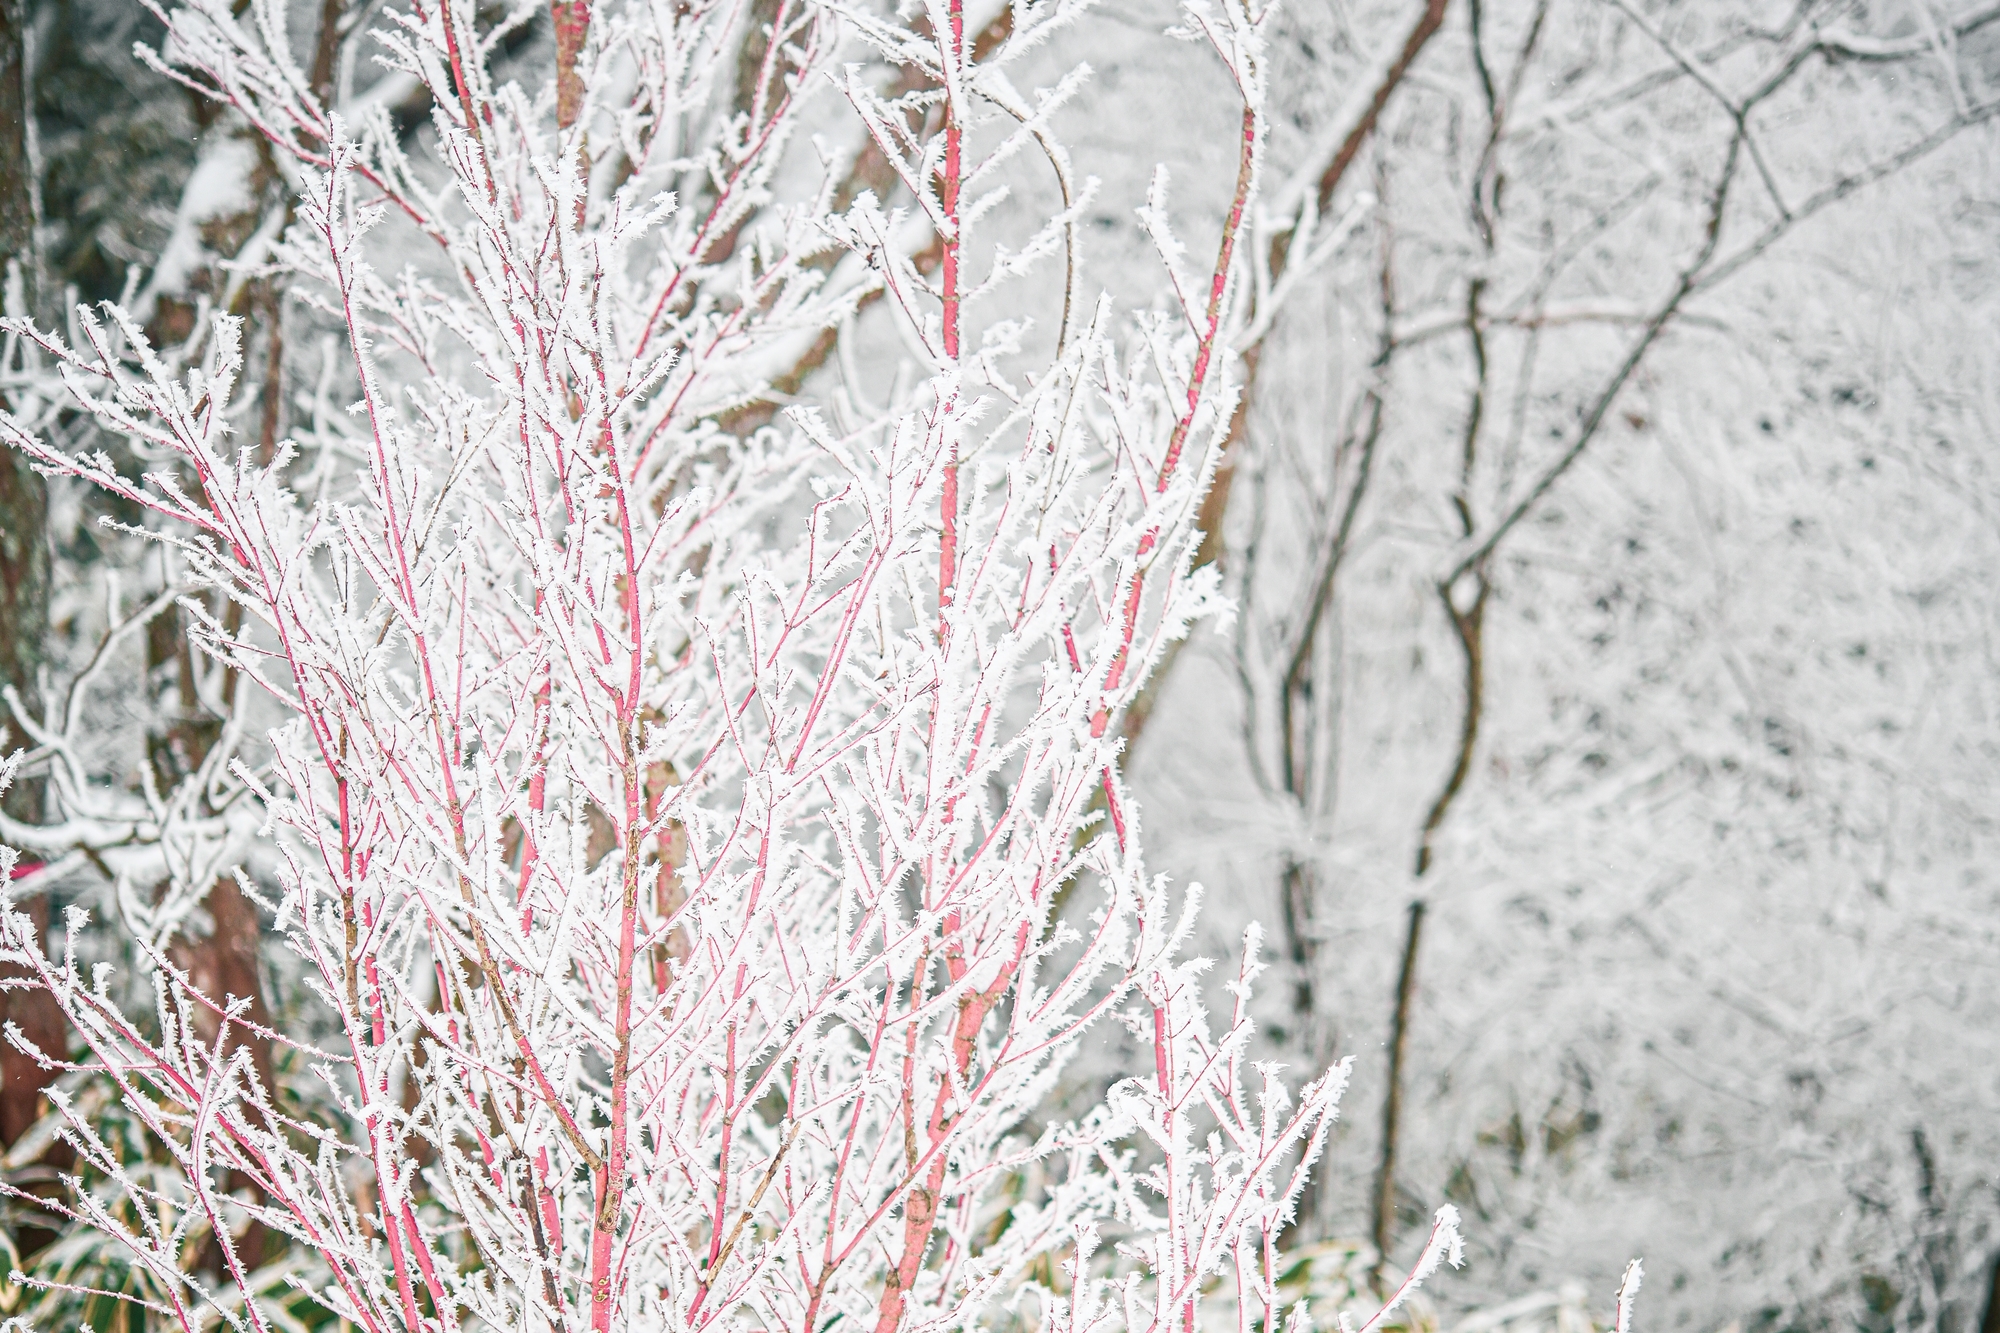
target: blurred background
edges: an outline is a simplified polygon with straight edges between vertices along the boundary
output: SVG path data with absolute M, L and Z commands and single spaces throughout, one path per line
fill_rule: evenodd
M 1122 724 L 1154 869 L 1205 888 L 1214 953 L 1261 920 L 1268 962 L 1261 1039 L 1294 1069 L 1353 1059 L 1343 1118 L 1298 1225 L 1314 1263 L 1297 1280 L 1332 1284 L 1417 1251 L 1431 1210 L 1449 1201 L 1466 1216 L 1468 1266 L 1436 1282 L 1425 1318 L 1446 1329 L 1576 1327 L 1643 1255 L 1645 1327 L 1740 1333 L 2000 1333 L 2000 878 L 1992 864 L 2000 771 L 2000 4 L 1955 0 L 1295 0 L 1265 64 L 1273 110 L 1236 372 L 1243 393 L 1202 546 L 1230 608 L 1198 626 Z M 161 29 L 139 0 L 9 0 L 0 7 L 0 231 L 8 311 L 62 324 L 75 303 L 122 298 L 162 346 L 186 340 L 220 309 L 247 320 L 246 444 L 267 448 L 338 394 L 322 329 L 259 267 L 292 214 L 286 178 L 242 123 L 133 52 Z M 143 810 L 199 773 L 227 728 L 249 725 L 223 672 L 195 658 L 170 599 L 113 655 L 100 654 L 118 588 L 161 587 L 158 547 L 101 523 L 139 521 L 0 454 L 0 676 L 13 692 L 12 747 L 52 753 L 47 708 L 82 700 L 65 762 Z M 1046 54 L 1052 74 L 1086 61 L 1093 79 L 1059 124 L 1080 173 L 1101 179 L 1083 235 L 1096 273 L 1142 302 L 1157 271 L 1133 212 L 1160 162 L 1191 254 L 1210 254 L 1233 176 L 1237 111 L 1212 59 L 1162 38 L 1171 4 L 1106 0 Z M 172 950 L 179 965 L 282 1022 L 312 1006 L 230 855 L 218 853 Z M 134 893 L 133 830 L 88 826 L 45 778 L 9 792 L 0 831 L 31 854 L 38 913 Z M 302 76 L 345 106 L 387 105 L 412 137 L 430 134 L 428 92 L 374 71 L 364 42 L 381 0 L 295 4 Z M 0 1051 L 0 1165 L 16 1189 L 60 1194 L 65 1160 L 45 1113 L 48 1076 L 11 1046 Z M 8 1266 L 118 1286 L 118 1262 L 14 1203 L 0 1225 Z M 548 16 L 492 8 L 499 60 L 544 78 Z M 64 1037 L 45 1001 L 3 994 L 5 1022 L 45 1044 Z M 810 366 L 728 427 L 752 429 L 822 372 Z M 306 1075 L 266 1049 L 267 1084 Z

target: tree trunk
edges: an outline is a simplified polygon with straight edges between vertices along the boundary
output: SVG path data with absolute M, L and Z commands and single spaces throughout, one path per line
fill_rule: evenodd
M 1373 1237 L 1377 1255 L 1373 1278 L 1379 1294 L 1381 1286 L 1395 1227 L 1396 1162 L 1399 1136 L 1403 1078 L 1411 1002 L 1422 927 L 1426 906 L 1421 898 L 1410 903 L 1408 933 L 1397 988 L 1388 1055 L 1389 1063 L 1384 1109 L 1383 1137 L 1374 1208 Z
M 0 681 L 13 686 L 32 708 L 48 622 L 49 571 L 46 482 L 13 450 L 0 450 Z M 10 316 L 33 314 L 35 293 L 34 192 L 27 142 L 27 75 L 24 46 L 26 18 L 24 0 L 0 0 L 0 271 Z M 39 790 L 21 783 L 10 796 L 9 806 L 30 818 L 40 818 Z M 26 742 L 10 716 L 10 749 Z
M 0 684 L 13 688 L 22 706 L 32 711 L 39 705 L 38 677 L 48 632 L 50 571 L 46 482 L 14 451 L 0 447 Z M 29 99 L 25 39 L 28 16 L 24 0 L 0 0 L 0 278 L 9 316 L 33 314 L 36 294 L 35 201 L 27 132 Z M 0 1146 L 12 1146 L 36 1123 L 46 1108 L 41 1094 L 56 1075 L 10 1043 L 0 1044 Z M 0 990 L 0 1022 L 52 1057 L 67 1055 L 68 1029 L 53 998 L 41 990 Z M 45 816 L 42 780 L 17 780 L 2 799 L 12 818 L 39 823 Z M 10 1238 L 17 1254 L 26 1257 L 57 1238 L 55 1231 L 23 1226 Z M 20 904 L 45 941 L 51 915 L 45 894 Z M 30 742 L 10 711 L 4 711 L 4 753 L 27 747 Z M 68 1165 L 68 1150 L 57 1144 L 50 1164 L 59 1169 Z M 45 1183 L 22 1184 L 30 1193 L 52 1188 Z M 33 862 L 17 866 L 17 877 L 37 869 Z M 21 975 L 16 969 L 0 969 L 0 981 Z

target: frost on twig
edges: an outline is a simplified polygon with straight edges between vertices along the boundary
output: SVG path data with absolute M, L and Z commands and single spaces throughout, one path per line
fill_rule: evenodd
M 604 5 L 572 33 L 557 94 L 494 78 L 468 6 L 384 10 L 381 59 L 434 94 L 435 156 L 418 163 L 378 113 L 350 125 L 323 109 L 285 48 L 282 6 L 198 0 L 168 16 L 176 68 L 263 133 L 296 182 L 296 220 L 273 250 L 299 296 L 337 331 L 353 406 L 257 461 L 228 427 L 242 361 L 235 322 L 219 318 L 198 365 L 169 364 L 123 312 L 79 316 L 80 346 L 30 331 L 81 408 L 158 464 L 137 477 L 7 420 L 10 444 L 149 513 L 197 583 L 244 608 L 241 626 L 199 619 L 195 641 L 283 712 L 263 762 L 219 759 L 210 786 L 249 818 L 152 817 L 213 851 L 253 837 L 282 896 L 277 915 L 326 1021 L 319 1040 L 259 1029 L 312 1073 L 309 1094 L 267 1087 L 238 1042 L 246 1005 L 203 993 L 151 946 L 152 1014 L 138 1015 L 70 949 L 52 963 L 25 915 L 0 911 L 0 957 L 57 997 L 125 1111 L 172 1166 L 142 1180 L 82 1115 L 61 1131 L 105 1185 L 78 1195 L 74 1220 L 116 1240 L 150 1276 L 158 1313 L 183 1327 L 289 1327 L 296 1298 L 367 1329 L 960 1328 L 1024 1301 L 1051 1327 L 1195 1330 L 1210 1285 L 1227 1272 L 1279 1322 L 1279 1240 L 1332 1120 L 1344 1065 L 1289 1093 L 1276 1067 L 1249 1060 L 1258 938 L 1246 938 L 1226 1023 L 1211 1023 L 1190 942 L 1198 899 L 1148 873 L 1111 719 L 1214 594 L 1190 569 L 1196 510 L 1227 422 L 1236 243 L 1256 191 L 1262 18 L 1231 4 L 1188 11 L 1244 97 L 1235 189 L 1212 266 L 1182 262 L 1155 199 L 1149 216 L 1181 290 L 1170 315 L 1127 321 L 1104 300 L 1065 305 L 1051 356 L 987 309 L 985 292 L 1067 247 L 1080 195 L 1011 244 L 995 190 L 1030 140 L 1066 172 L 1047 117 L 1077 81 L 1022 95 L 1004 67 L 1074 13 L 1016 8 L 1011 36 L 977 60 L 959 4 L 936 0 L 917 22 L 865 7 L 781 3 L 747 36 L 731 3 Z M 718 425 L 878 289 L 920 357 L 825 412 L 807 403 L 742 436 Z M 833 189 L 780 168 L 806 99 L 850 56 L 834 23 L 926 82 L 890 98 L 873 66 L 848 67 L 837 85 L 908 197 L 832 210 Z M 1036 1126 L 1066 1058 L 1103 1021 L 1128 1023 L 1153 1060 L 1075 1120 Z M 234 1243 L 252 1221 L 312 1258 L 281 1295 Z M 939 249 L 915 254 L 895 211 L 915 208 Z M 1457 1244 L 1445 1216 L 1410 1289 Z

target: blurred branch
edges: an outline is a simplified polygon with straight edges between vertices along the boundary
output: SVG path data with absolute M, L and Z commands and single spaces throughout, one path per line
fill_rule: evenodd
M 1487 559 L 1591 445 L 1621 391 L 1665 329 L 1680 316 L 1689 297 L 1709 290 L 1764 253 L 1795 226 L 1859 191 L 1917 162 L 1970 127 L 1984 123 L 2000 113 L 2000 101 L 1985 103 L 1896 153 L 1835 181 L 1762 230 L 1756 237 L 1722 261 L 1715 261 L 1730 189 L 1740 163 L 1745 136 L 1740 125 L 1732 136 L 1712 199 L 1701 246 L 1693 260 L 1678 273 L 1671 293 L 1657 308 L 1593 400 L 1572 443 L 1485 536 L 1465 549 L 1453 563 L 1444 581 L 1453 582 Z
M 2000 99 L 1979 105 L 1894 154 L 1843 177 L 1804 200 L 1790 215 L 1769 225 L 1751 241 L 1698 276 L 1689 287 L 1690 294 L 1704 292 L 1722 282 L 1763 253 L 1797 225 L 1862 189 L 1893 175 L 1929 155 L 1967 129 L 1986 123 L 2000 113 Z
M 1874 63 L 1906 60 L 1934 53 L 1935 45 L 1929 37 L 1901 39 L 1877 39 L 1833 29 L 1816 30 L 1808 49 L 1831 59 L 1846 59 Z M 1963 39 L 2000 19 L 2000 5 L 1986 4 L 1974 8 L 1952 22 L 1948 30 L 1954 40 Z
M 1375 1192 L 1372 1234 L 1377 1258 L 1370 1277 L 1379 1295 L 1382 1289 L 1395 1220 L 1395 1175 L 1399 1138 L 1403 1077 L 1414 979 L 1426 903 L 1420 899 L 1412 901 L 1408 909 L 1409 923 L 1398 980 L 1388 1053 L 1389 1063 L 1385 1098 L 1383 1139 Z
M 1400 47 L 1392 47 L 1356 87 L 1363 90 L 1330 123 L 1316 150 L 1274 196 L 1272 216 L 1283 218 L 1300 213 L 1309 192 L 1314 208 L 1307 218 L 1322 217 L 1385 108 L 1419 56 L 1443 23 L 1447 0 L 1427 0 Z M 1235 476 L 1235 455 L 1247 436 L 1264 333 L 1272 326 L 1271 320 L 1253 317 L 1250 324 L 1265 331 L 1236 351 L 1242 362 L 1241 387 L 1221 458 L 1195 520 L 1202 536 L 1194 558 L 1197 568 L 1220 564 L 1226 549 L 1222 529 Z M 1137 745 L 1186 639 L 1175 642 L 1118 722 L 1129 754 Z M 1285 275 L 1291 249 L 1303 230 L 1297 221 L 1286 222 L 1270 243 L 1261 290 L 1276 290 Z
M 1447 6 L 1446 0 L 1424 0 L 1424 6 L 1401 45 L 1385 49 L 1364 76 L 1354 81 L 1355 92 L 1319 135 L 1314 148 L 1269 201 L 1273 216 L 1283 219 L 1294 216 L 1310 194 L 1315 205 L 1312 216 L 1325 217 L 1336 191 L 1388 103 L 1421 52 L 1442 25 Z M 1273 240 L 1271 266 L 1274 271 L 1283 269 L 1292 227 Z

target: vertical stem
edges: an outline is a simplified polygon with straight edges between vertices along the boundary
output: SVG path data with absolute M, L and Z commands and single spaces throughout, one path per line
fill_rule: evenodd
M 959 494 L 957 425 L 958 365 L 961 346 L 960 264 L 962 241 L 960 209 L 963 164 L 962 122 L 956 94 L 964 73 L 963 0 L 949 0 L 948 29 L 940 51 L 944 80 L 943 130 L 945 142 L 939 197 L 943 217 L 941 294 L 943 348 L 951 374 L 938 419 L 947 451 L 940 502 L 940 544 L 938 606 L 940 643 L 947 642 L 957 563 Z M 885 1281 L 877 1316 L 876 1333 L 895 1333 L 906 1308 L 907 1293 L 914 1285 L 934 1229 L 947 1158 L 939 1151 L 922 1181 L 904 1196 L 902 1254 Z M 915 1058 L 916 1025 L 910 1026 L 902 1079 L 906 1160 L 913 1171 L 916 1163 Z M 951 1085 L 949 1077 L 940 1076 L 936 1108 L 929 1127 L 932 1144 L 944 1133 L 943 1112 Z M 942 867 L 926 859 L 927 899 L 932 886 L 951 882 L 949 842 Z M 912 1008 L 921 1002 L 928 962 L 913 975 L 910 986 Z M 944 923 L 948 937 L 957 931 L 955 914 Z M 953 810 L 947 801 L 942 812 L 948 825 Z M 937 719 L 934 712 L 931 730 L 935 740 Z
M 962 237 L 960 229 L 959 200 L 962 181 L 962 120 L 948 83 L 944 125 L 945 153 L 941 198 L 942 209 L 948 224 L 943 240 L 942 299 L 943 342 L 946 356 L 955 363 L 960 353 L 961 324 L 959 278 Z M 950 37 L 949 65 L 954 73 L 954 84 L 962 58 L 964 29 L 963 0 L 952 0 L 949 7 Z
M 1160 1098 L 1162 1121 L 1168 1148 L 1161 1168 L 1164 1172 L 1168 1230 L 1162 1241 L 1163 1249 L 1167 1249 L 1166 1264 L 1160 1275 L 1163 1287 L 1175 1282 L 1185 1282 L 1189 1276 L 1183 1266 L 1186 1256 L 1184 1250 L 1172 1248 L 1181 1228 L 1176 1225 L 1181 1192 L 1177 1178 L 1179 1117 L 1173 1073 L 1173 1049 L 1169 1027 L 1170 1017 L 1165 1003 L 1156 1000 L 1153 1005 L 1153 1041 L 1157 1090 Z M 1181 1333 L 1193 1333 L 1195 1291 L 1190 1290 L 1181 1311 Z
M 941 200 L 946 226 L 942 240 L 942 334 L 945 355 L 957 371 L 961 346 L 961 315 L 960 270 L 962 238 L 959 212 L 962 180 L 962 122 L 953 93 L 961 71 L 964 31 L 963 0 L 952 0 L 949 7 L 950 41 L 947 63 L 953 74 L 947 81 L 944 127 L 945 147 Z M 943 411 L 943 428 L 951 434 L 942 487 L 939 605 L 941 639 L 946 632 L 945 615 L 952 602 L 955 585 L 958 541 L 959 467 L 955 417 L 958 389 L 955 375 Z
M 477 141 L 482 138 L 471 92 L 465 71 L 465 65 L 449 0 L 438 0 L 440 21 L 445 41 L 447 60 L 467 132 Z M 493 187 L 489 170 L 488 188 L 490 198 Z M 588 11 L 584 6 L 584 23 L 587 29 Z M 573 78 L 574 53 L 572 53 L 571 65 Z M 581 48 L 580 36 L 576 45 Z
M 957 515 L 959 504 L 959 465 L 955 440 L 950 447 L 950 455 L 945 467 L 940 503 L 941 523 L 939 590 L 940 639 L 946 635 L 948 628 L 945 616 L 952 603 L 956 572 L 958 536 L 957 531 Z M 950 414 L 952 403 L 947 408 L 947 419 Z
M 1239 173 L 1221 237 L 1208 300 L 1189 381 L 1186 405 L 1171 432 L 1154 491 L 1163 496 L 1173 479 L 1202 398 L 1220 334 L 1224 300 L 1236 245 L 1254 182 L 1258 144 L 1258 114 L 1255 106 L 1244 104 L 1239 145 Z M 1122 636 L 1107 670 L 1103 690 L 1106 697 L 1119 689 L 1131 653 L 1144 594 L 1146 559 L 1159 541 L 1160 529 L 1154 526 L 1142 535 L 1135 554 L 1139 563 L 1124 602 Z M 1110 726 L 1111 708 L 1107 697 L 1092 716 L 1092 737 L 1103 737 Z M 1116 806 L 1107 768 L 1104 790 L 1107 803 Z
M 1239 173 L 1221 239 L 1205 314 L 1205 324 L 1189 379 L 1186 408 L 1176 422 L 1165 453 L 1155 489 L 1164 494 L 1174 474 L 1200 404 L 1219 335 L 1224 301 L 1235 249 L 1253 182 L 1256 162 L 1258 117 L 1256 108 L 1246 103 L 1243 109 L 1239 149 Z
M 1455 762 L 1423 822 L 1413 874 L 1420 881 L 1433 865 L 1435 836 L 1470 774 L 1483 712 L 1484 666 L 1483 619 L 1491 587 L 1483 560 L 1469 565 L 1473 597 L 1463 609 L 1454 595 L 1456 579 L 1442 580 L 1436 588 L 1464 656 L 1465 694 Z M 1395 1220 L 1395 1175 L 1410 1002 L 1425 904 L 1413 900 L 1392 1025 L 1381 1159 L 1375 1200 L 1374 1237 L 1377 1255 L 1373 1281 L 1379 1292 Z M 1467 283 L 1466 316 L 1475 374 L 1462 440 L 1458 485 L 1450 498 L 1466 539 L 1478 530 L 1472 502 L 1480 433 L 1484 418 L 1489 367 L 1481 304 L 1486 278 L 1476 275 Z M 1501 131 L 1502 109 L 1485 62 L 1481 41 L 1481 8 L 1478 0 L 1471 0 L 1472 55 L 1488 106 L 1490 129 L 1478 179 L 1474 183 L 1471 212 L 1489 257 L 1493 252 L 1497 204 L 1489 211 L 1483 193 Z
M 1986 1306 L 1979 1333 L 2000 1333 L 2000 1256 L 1996 1256 L 1992 1265 Z
M 1453 767 L 1423 822 L 1414 869 L 1415 877 L 1424 877 L 1433 862 L 1435 836 L 1470 774 L 1483 711 L 1483 614 L 1492 588 L 1483 559 L 1468 566 L 1459 577 L 1470 577 L 1472 594 L 1470 605 L 1462 609 L 1455 595 L 1458 577 L 1441 581 L 1436 588 L 1465 658 L 1465 696 L 1458 747 Z M 1485 280 L 1474 277 L 1468 288 L 1467 314 L 1476 374 L 1463 440 L 1459 484 L 1451 498 L 1465 537 L 1470 539 L 1477 529 L 1471 498 L 1479 431 L 1483 419 L 1488 360 L 1481 324 L 1480 300 Z
M 1470 605 L 1462 609 L 1454 596 L 1455 580 L 1441 581 L 1436 587 L 1464 656 L 1465 692 L 1459 740 L 1453 766 L 1424 820 L 1413 875 L 1421 881 L 1433 864 L 1434 837 L 1470 775 L 1483 711 L 1484 667 L 1483 618 L 1491 588 L 1483 561 L 1469 568 L 1473 593 Z M 1384 1136 L 1375 1212 L 1376 1269 L 1373 1278 L 1379 1290 L 1394 1218 L 1394 1181 L 1409 1003 L 1425 903 L 1418 899 L 1410 906 L 1410 923 L 1392 1028 L 1389 1077 L 1384 1113 Z M 1471 499 L 1479 433 L 1483 418 L 1488 361 L 1481 325 L 1480 299 L 1485 281 L 1475 277 L 1468 287 L 1467 310 L 1476 377 L 1463 439 L 1459 484 L 1451 499 L 1467 538 L 1477 529 Z
M 629 1127 L 629 1096 L 633 994 L 636 968 L 643 791 L 639 705 L 645 642 L 638 595 L 639 583 L 638 552 L 626 489 L 618 491 L 618 514 L 626 563 L 622 599 L 628 634 L 629 671 L 618 707 L 624 794 L 624 861 L 621 870 L 621 892 L 608 1147 L 597 1173 L 597 1207 L 593 1220 L 591 1244 L 591 1327 L 594 1333 L 610 1333 L 612 1318 L 611 1264 L 613 1243 L 621 1216 Z
M 546 807 L 549 733 L 552 703 L 552 669 L 544 663 L 535 697 L 532 726 L 533 744 L 528 773 L 528 809 L 521 821 L 522 841 L 521 865 L 517 889 L 517 906 L 520 911 L 520 928 L 524 935 L 532 928 L 533 908 L 528 896 L 539 854 L 536 831 Z M 546 589 L 537 588 L 534 595 L 534 612 L 538 633 L 545 608 Z
M 1423 899 L 1410 903 L 1408 933 L 1398 982 L 1389 1051 L 1388 1083 L 1385 1100 L 1382 1150 L 1376 1188 L 1372 1236 L 1378 1256 L 1372 1277 L 1379 1294 L 1395 1221 L 1395 1174 L 1409 1016 L 1422 923 L 1427 909 Z
M 573 126 L 580 110 L 583 97 L 583 80 L 576 67 L 588 33 L 590 18 L 589 0 L 552 0 L 551 15 L 557 44 L 556 57 L 557 119 L 559 128 L 566 130 Z
M 334 82 L 342 36 L 341 25 L 346 13 L 346 0 L 322 0 L 319 32 L 309 77 L 311 91 L 323 108 L 332 108 L 335 93 Z
M 26 704 L 33 708 L 48 626 L 49 569 L 46 484 L 21 455 L 11 449 L 0 451 L 0 682 L 14 686 Z M 25 0 L 0 0 L 0 290 L 17 295 L 21 306 L 5 313 L 27 317 L 35 314 L 36 283 L 34 182 L 27 144 L 29 101 L 25 41 L 28 18 Z M 16 782 L 5 801 L 17 818 L 40 819 L 40 782 Z M 8 749 L 26 741 L 17 733 Z
M 49 572 L 46 483 L 14 449 L 0 449 L 0 684 L 13 685 L 25 705 L 34 707 L 48 626 Z M 34 197 L 27 137 L 29 102 L 25 39 L 28 17 L 24 0 L 0 0 L 0 282 L 13 289 L 17 280 L 26 307 L 6 313 L 32 315 L 35 290 Z M 0 1145 L 10 1144 L 39 1118 L 40 1094 L 56 1076 L 8 1043 L 0 1046 Z M 67 1054 L 68 1031 L 55 1000 L 43 989 L 0 990 L 0 1019 L 53 1056 Z M 44 815 L 41 779 L 16 780 L 4 798 L 7 811 L 17 819 L 38 823 Z M 49 914 L 45 897 L 23 905 L 45 937 Z M 6 748 L 11 751 L 27 741 L 18 728 L 7 726 Z M 17 976 L 13 969 L 4 969 L 0 977 Z

